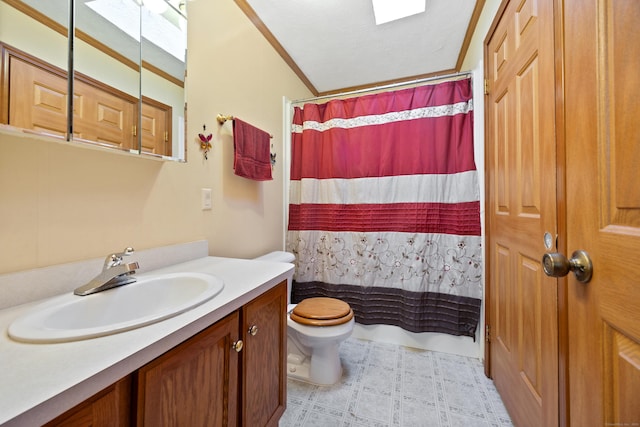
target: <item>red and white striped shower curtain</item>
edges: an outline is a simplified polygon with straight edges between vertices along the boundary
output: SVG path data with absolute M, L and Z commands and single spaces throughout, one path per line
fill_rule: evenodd
M 482 259 L 478 177 L 474 161 L 473 140 L 473 105 L 470 79 L 395 91 L 296 107 L 293 114 L 291 181 L 287 249 L 296 255 L 292 302 L 314 296 L 329 296 L 343 299 L 352 305 L 358 324 L 393 324 L 414 332 L 440 332 L 474 337 L 480 315 Z

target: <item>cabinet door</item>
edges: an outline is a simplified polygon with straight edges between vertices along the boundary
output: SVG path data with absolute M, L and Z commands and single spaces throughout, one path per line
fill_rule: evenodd
M 286 280 L 244 306 L 242 324 L 245 338 L 244 342 L 242 380 L 242 425 L 249 426 L 276 426 L 286 407 L 286 302 L 287 285 Z M 249 330 L 255 326 L 257 331 L 254 336 Z
M 237 426 L 238 382 L 238 353 L 232 349 L 232 343 L 238 338 L 239 314 L 235 312 L 137 371 L 137 425 L 154 427 L 163 426 Z
M 45 427 L 84 427 L 88 426 L 97 427 L 124 427 L 129 426 L 130 414 L 131 378 L 128 376 L 100 392 L 46 424 Z

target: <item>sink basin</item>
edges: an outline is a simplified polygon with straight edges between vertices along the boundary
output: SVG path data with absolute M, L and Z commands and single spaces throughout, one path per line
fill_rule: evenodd
M 222 280 L 211 275 L 195 273 L 175 273 L 152 276 L 138 277 L 135 283 L 130 284 L 87 296 L 78 296 L 71 293 L 52 298 L 34 307 L 11 323 L 8 329 L 8 335 L 16 341 L 49 343 L 80 340 L 113 334 L 154 323 L 182 313 L 215 297 L 224 287 Z

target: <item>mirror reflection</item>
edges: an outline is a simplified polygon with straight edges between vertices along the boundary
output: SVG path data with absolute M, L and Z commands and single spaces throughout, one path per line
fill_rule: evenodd
M 2 50 L 0 81 L 0 123 L 9 126 L 59 138 L 67 139 L 68 122 L 67 118 L 68 68 L 68 28 L 69 10 L 67 1 L 33 1 L 1 0 L 0 5 L 0 46 Z
M 187 44 L 186 33 L 187 20 L 184 13 L 186 6 L 185 0 L 173 0 L 166 2 L 162 0 L 143 0 L 141 12 L 141 56 L 142 72 L 141 85 L 142 103 L 140 129 L 142 153 L 175 157 L 184 160 L 185 146 L 185 84 Z
M 139 148 L 137 132 L 139 111 L 140 77 L 140 6 L 132 0 L 75 0 L 75 22 L 73 46 L 73 88 L 74 92 L 73 107 L 74 111 L 72 124 L 73 140 L 94 143 L 137 152 Z
M 175 160 L 185 160 L 184 140 L 186 39 L 186 19 L 183 2 L 174 0 L 0 0 L 0 42 L 3 48 L 3 69 L 20 68 L 18 72 L 2 73 L 0 123 L 47 135 Z M 68 72 L 68 3 L 75 4 L 75 25 L 73 40 L 73 72 Z M 67 117 L 68 76 L 73 76 L 73 118 Z M 9 76 L 22 77 L 21 81 L 7 81 Z M 71 128 L 72 135 L 66 136 Z

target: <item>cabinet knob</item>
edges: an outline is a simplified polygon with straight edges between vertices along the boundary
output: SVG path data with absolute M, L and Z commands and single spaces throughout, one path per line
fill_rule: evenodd
M 249 327 L 248 332 L 250 335 L 255 336 L 258 332 L 259 329 L 258 329 L 257 325 L 253 325 Z
M 236 352 L 240 352 L 242 350 L 243 346 L 244 345 L 242 340 L 238 340 L 232 343 L 232 347 Z

